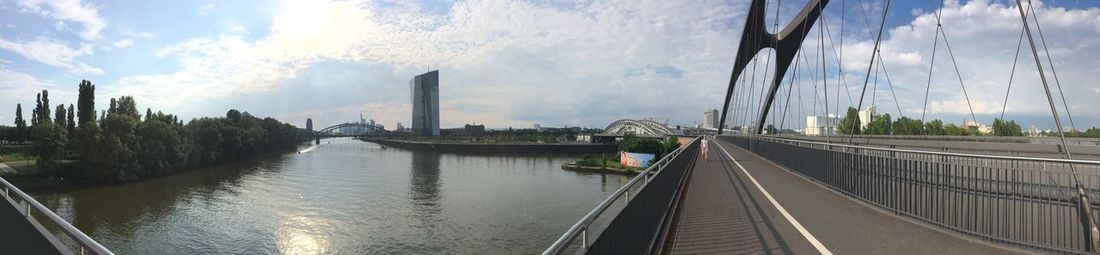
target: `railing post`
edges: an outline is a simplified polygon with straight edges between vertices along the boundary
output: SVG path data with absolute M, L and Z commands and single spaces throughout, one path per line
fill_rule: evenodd
M 582 244 L 582 248 L 583 250 L 587 250 L 587 226 L 582 229 L 581 236 Z
M 1100 246 L 1100 230 L 1098 230 L 1097 226 L 1092 216 L 1091 205 L 1089 199 L 1082 186 L 1078 185 L 1079 202 L 1078 206 L 1079 206 L 1080 213 L 1079 217 L 1083 226 L 1084 231 L 1086 250 L 1087 251 L 1095 253 L 1098 246 Z
M 25 201 L 24 200 L 25 208 L 25 213 L 24 213 L 27 218 L 31 217 L 31 213 L 30 208 L 31 208 L 31 204 Z

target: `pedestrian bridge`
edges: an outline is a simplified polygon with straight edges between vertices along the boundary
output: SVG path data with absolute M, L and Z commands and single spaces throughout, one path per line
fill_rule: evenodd
M 724 254 L 757 253 L 834 254 L 938 254 L 1093 253 L 1086 211 L 1100 209 L 1100 205 L 1086 200 L 1100 194 L 1100 161 L 1000 156 L 859 146 L 766 136 L 722 136 L 696 140 L 664 158 L 611 195 L 549 247 L 544 254 L 579 253 L 603 254 L 692 253 Z M 1073 180 L 1075 171 L 1083 187 L 1076 186 Z M 1079 188 L 1089 195 L 1082 204 Z

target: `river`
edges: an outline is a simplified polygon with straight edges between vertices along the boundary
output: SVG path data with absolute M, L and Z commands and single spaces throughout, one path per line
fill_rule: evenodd
M 181 173 L 135 183 L 35 194 L 34 197 L 117 254 L 528 254 L 540 252 L 601 200 L 628 180 L 622 176 L 568 172 L 560 169 L 561 162 L 576 160 L 580 156 L 511 156 L 444 154 L 401 150 L 349 139 L 325 139 L 317 147 L 302 146 L 303 153 L 280 155 Z

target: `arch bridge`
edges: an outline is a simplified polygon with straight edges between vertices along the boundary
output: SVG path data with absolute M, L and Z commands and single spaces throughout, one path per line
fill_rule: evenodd
M 314 134 L 321 137 L 343 137 L 367 135 L 381 135 L 388 134 L 391 132 L 384 129 L 384 126 L 378 125 L 373 125 L 365 123 L 343 123 L 324 128 L 313 132 Z

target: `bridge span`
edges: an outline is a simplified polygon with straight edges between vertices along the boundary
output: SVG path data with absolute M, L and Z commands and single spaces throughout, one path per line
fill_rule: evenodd
M 582 219 L 546 250 L 545 254 L 580 252 L 594 254 L 617 253 L 639 254 L 656 253 L 689 254 L 701 253 L 888 254 L 943 254 L 1092 253 L 1086 230 L 1090 222 L 1083 217 L 1082 206 L 1087 205 L 1090 210 L 1100 209 L 1100 204 L 1091 202 L 1081 203 L 1073 177 L 1077 175 L 1088 198 L 1100 196 L 1100 161 L 972 154 L 835 144 L 770 136 L 723 136 L 697 140 L 664 158 L 615 193 Z

